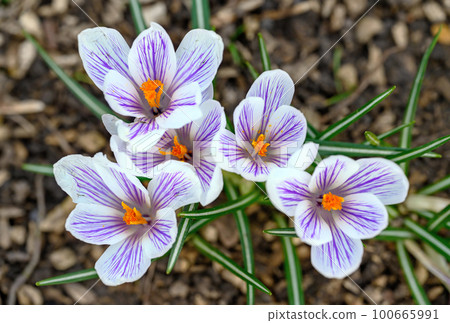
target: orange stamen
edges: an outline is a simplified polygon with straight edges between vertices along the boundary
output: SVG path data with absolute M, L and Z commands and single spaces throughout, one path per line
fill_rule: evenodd
M 342 202 L 344 202 L 344 198 L 341 197 L 333 194 L 330 192 L 328 193 L 323 195 L 322 204 L 323 208 L 328 211 L 335 210 L 341 210 L 342 208 Z
M 252 140 L 252 145 L 254 148 L 256 153 L 257 153 L 261 156 L 266 156 L 267 152 L 267 149 L 270 144 L 268 143 L 264 143 L 265 136 L 263 135 L 265 134 L 260 134 L 257 139 L 257 141 Z
M 174 139 L 174 146 L 172 147 L 172 151 L 168 152 L 162 151 L 160 148 L 159 152 L 163 155 L 172 155 L 178 158 L 182 161 L 184 161 L 186 157 L 187 151 L 188 153 L 187 147 L 183 145 L 178 142 L 177 136 L 175 136 Z
M 146 99 L 151 108 L 159 108 L 161 96 L 163 92 L 163 88 L 164 84 L 161 81 L 157 80 L 151 80 L 150 77 L 147 81 L 142 84 L 140 88 L 143 92 Z
M 131 225 L 146 224 L 148 223 L 142 216 L 140 212 L 135 208 L 132 209 L 127 205 L 123 202 L 122 201 L 122 206 L 126 212 L 123 218 L 127 225 Z

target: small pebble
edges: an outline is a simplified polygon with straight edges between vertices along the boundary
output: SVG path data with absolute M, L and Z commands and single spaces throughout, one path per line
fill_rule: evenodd
M 50 261 L 55 269 L 63 271 L 68 269 L 76 264 L 77 258 L 75 253 L 72 249 L 66 248 L 62 248 L 51 253 L 50 256 Z

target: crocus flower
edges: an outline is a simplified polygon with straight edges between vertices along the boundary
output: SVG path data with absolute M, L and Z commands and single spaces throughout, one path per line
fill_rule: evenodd
M 178 128 L 202 116 L 198 105 L 204 100 L 212 98 L 212 82 L 222 58 L 223 44 L 221 37 L 214 32 L 201 29 L 192 30 L 186 34 L 176 52 L 166 31 L 158 24 L 152 23 L 149 28 L 141 33 L 130 48 L 119 32 L 113 29 L 101 27 L 85 30 L 78 35 L 79 50 L 86 72 L 104 94 L 106 100 L 114 111 L 124 116 L 135 117 L 134 122 L 130 123 L 120 122 L 118 131 L 123 140 L 132 140 L 140 136 L 144 136 L 154 129 Z
M 226 123 L 224 111 L 218 101 L 208 100 L 200 106 L 202 117 L 178 129 L 166 130 L 162 136 L 155 134 L 153 138 L 139 143 L 132 143 L 121 140 L 116 132 L 114 132 L 115 127 L 109 127 L 111 134 L 111 147 L 120 166 L 133 171 L 134 175 L 152 178 L 158 173 L 165 170 L 165 166 L 175 161 L 179 163 L 192 165 L 199 179 L 201 186 L 201 193 L 200 202 L 205 206 L 217 198 L 223 187 L 223 182 L 221 170 L 217 165 L 211 149 L 212 142 L 224 131 Z
M 107 285 L 113 286 L 134 281 L 142 277 L 149 267 L 152 259 L 162 256 L 170 249 L 176 237 L 177 229 L 175 210 L 184 205 L 198 201 L 198 179 L 190 169 L 183 169 L 184 165 L 167 165 L 164 172 L 155 177 L 149 184 L 147 190 L 139 180 L 101 154 L 97 154 L 92 158 L 79 155 L 71 155 L 63 158 L 55 164 L 54 170 L 57 183 L 77 204 L 66 221 L 66 229 L 79 239 L 85 242 L 98 245 L 110 245 L 96 263 L 95 268 L 101 280 Z
M 363 253 L 363 247 L 361 239 L 369 239 L 379 234 L 388 225 L 388 215 L 384 205 L 396 204 L 405 201 L 409 186 L 408 180 L 399 166 L 391 161 L 380 158 L 366 158 L 355 161 L 345 156 L 331 156 L 321 161 L 311 175 L 304 171 L 293 169 L 276 169 L 270 175 L 266 185 L 269 197 L 275 207 L 289 216 L 294 217 L 294 221 L 296 233 L 304 242 L 312 245 L 311 260 L 313 266 L 327 278 L 342 278 L 354 272 L 360 265 Z
M 249 91 L 246 98 L 238 105 L 233 114 L 235 134 L 226 129 L 215 144 L 222 168 L 239 174 L 246 179 L 254 181 L 266 181 L 271 169 L 279 167 L 286 167 L 289 159 L 296 151 L 300 150 L 306 136 L 306 120 L 300 111 L 289 105 L 293 97 L 294 85 L 288 74 L 280 70 L 263 72 L 255 81 Z

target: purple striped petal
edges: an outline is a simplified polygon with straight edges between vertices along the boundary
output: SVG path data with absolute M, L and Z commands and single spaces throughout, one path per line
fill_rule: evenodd
M 388 223 L 388 217 L 387 210 L 377 197 L 371 194 L 365 193 L 359 193 L 361 194 L 356 194 L 345 196 L 342 205 L 342 209 L 338 211 L 332 211 L 335 221 L 337 226 L 349 236 L 356 239 L 368 239 L 374 237 L 387 227 Z
M 176 71 L 176 58 L 174 48 L 169 36 L 165 30 L 158 23 L 151 23 L 150 27 L 141 33 L 134 41 L 128 57 L 128 62 L 131 74 L 139 87 L 145 82 L 149 80 L 156 80 L 160 81 L 164 84 L 163 89 L 166 93 L 170 87 Z
M 154 136 L 154 133 L 159 133 L 160 129 L 161 130 L 154 118 L 140 117 L 142 118 L 136 118 L 133 122 L 129 123 L 123 122 L 118 123 L 117 131 L 118 135 L 121 139 L 125 141 L 130 142 L 134 145 L 146 145 L 146 142 Z
M 281 148 L 284 148 L 288 150 L 298 150 L 302 146 L 306 136 L 306 119 L 300 111 L 290 106 L 285 105 L 280 107 L 275 111 L 270 116 L 266 130 L 266 141 L 270 142 L 270 150 Z
M 328 242 L 332 240 L 331 230 L 325 219 L 330 217 L 331 213 L 323 209 L 319 206 L 317 206 L 316 202 L 311 200 L 303 200 L 298 205 L 295 211 L 295 228 L 297 236 L 306 243 L 312 245 L 320 245 Z
M 264 116 L 269 115 L 281 106 L 290 104 L 292 100 L 294 92 L 294 83 L 288 74 L 281 70 L 264 71 L 255 81 L 247 94 L 247 97 L 261 97 L 264 101 Z M 268 121 L 267 117 L 262 123 L 262 131 L 265 132 Z
M 299 170 L 306 170 L 310 166 L 311 166 L 317 156 L 318 152 L 319 145 L 313 142 L 309 142 L 304 144 L 301 149 L 292 154 L 288 162 L 288 167 L 295 168 Z
M 204 146 L 203 143 L 210 145 L 212 141 L 219 132 L 225 129 L 226 121 L 225 113 L 223 108 L 218 101 L 210 100 L 203 103 L 200 107 L 202 113 L 202 117 L 191 124 L 191 137 L 196 145 L 194 146 L 198 147 L 199 145 Z
M 142 241 L 143 237 L 142 234 L 133 234 L 121 242 L 109 246 L 96 263 L 95 266 L 97 273 L 104 284 L 110 286 L 116 286 L 126 282 L 132 282 L 137 280 L 143 276 L 151 264 L 151 260 L 144 252 Z
M 331 223 L 329 223 L 332 235 L 332 240 L 325 244 L 317 246 L 312 246 L 311 251 L 311 261 L 314 268 L 327 278 L 336 278 L 341 279 L 353 273 L 359 266 L 361 262 L 363 253 L 363 248 L 361 240 L 348 237 L 344 232 Z
M 112 70 L 106 76 L 104 83 L 104 90 L 105 99 L 113 110 L 118 113 L 125 116 L 142 117 L 149 115 L 148 105 L 142 101 L 139 93 L 136 88 L 126 77 L 122 76 L 119 72 Z
M 188 32 L 180 44 L 176 52 L 177 66 L 177 70 L 171 90 L 176 90 L 180 87 L 189 84 L 193 82 L 198 83 L 202 91 L 209 87 L 216 74 L 218 67 L 222 61 L 223 49 L 223 43 L 221 37 L 214 32 L 201 29 L 196 29 Z
M 129 72 L 127 60 L 130 49 L 126 42 L 119 32 L 113 29 L 102 27 L 96 27 L 98 28 L 86 29 L 78 35 L 79 52 L 85 69 L 87 73 L 99 89 L 103 90 L 104 82 L 105 78 L 109 71 L 114 70 L 128 79 L 132 79 Z
M 251 156 L 243 160 L 242 164 L 238 165 L 238 170 L 240 175 L 246 179 L 251 181 L 260 182 L 266 181 L 271 169 L 275 166 L 274 164 L 266 161 L 258 155 L 254 155 L 256 156 Z
M 103 174 L 98 171 L 96 159 L 79 155 L 70 155 L 58 161 L 54 166 L 54 170 L 55 178 L 59 186 L 72 198 L 75 203 L 81 203 L 94 204 L 122 210 L 121 200 L 105 182 L 103 178 Z
M 149 224 L 150 228 L 146 229 L 143 239 L 143 246 L 145 255 L 150 259 L 154 259 L 162 256 L 172 247 L 177 235 L 177 223 L 175 211 L 170 208 L 166 208 L 157 211 L 155 216 Z
M 345 156 L 331 156 L 321 161 L 316 168 L 312 176 L 309 186 L 311 192 L 318 193 L 328 193 L 332 189 L 338 187 L 342 184 L 352 175 L 358 170 L 359 166 L 357 162 Z
M 151 200 L 151 206 L 154 211 L 169 207 L 175 210 L 185 205 L 198 202 L 201 191 L 201 188 L 197 177 L 192 166 L 182 162 L 176 161 L 168 161 L 164 166 L 163 171 L 155 176 L 153 180 L 149 183 L 148 189 Z
M 253 140 L 257 140 L 257 137 L 261 134 L 260 130 L 263 112 L 263 101 L 261 98 L 253 97 L 248 97 L 242 101 L 235 110 L 233 115 L 236 137 L 237 141 L 242 148 L 248 148 L 243 146 L 246 144 L 250 144 L 250 148 Z
M 273 170 L 269 176 L 266 185 L 267 192 L 270 199 L 274 206 L 279 210 L 289 216 L 295 216 L 295 212 L 297 207 L 300 202 L 310 200 L 312 196 L 309 191 L 308 184 L 311 178 L 311 175 L 303 171 L 292 169 L 285 169 L 279 168 Z
M 214 87 L 212 83 L 206 88 L 206 89 L 202 91 L 202 100 L 201 102 L 203 103 L 209 100 L 212 100 L 214 96 Z
M 223 188 L 223 179 L 221 169 L 214 163 L 205 159 L 200 159 L 198 164 L 194 164 L 195 170 L 200 182 L 202 193 L 200 197 L 200 203 L 205 206 L 213 202 L 220 194 Z
M 231 172 L 238 173 L 238 168 L 249 155 L 247 151 L 242 148 L 237 144 L 235 135 L 225 128 L 212 143 L 211 146 L 213 152 L 216 156 L 216 163 L 223 169 Z
M 409 187 L 409 182 L 401 168 L 393 162 L 382 158 L 368 158 L 357 160 L 360 169 L 350 177 L 339 189 L 342 195 L 347 195 L 359 193 L 369 193 L 375 195 L 382 203 L 386 205 L 402 203 L 405 199 L 407 195 Z
M 104 206 L 80 203 L 76 206 L 67 219 L 66 224 L 66 228 L 74 237 L 87 243 L 99 245 L 107 244 L 110 245 L 120 242 L 136 231 L 135 230 L 134 226 L 127 226 L 123 219 L 124 212 Z
M 194 122 L 201 117 L 201 112 L 199 106 L 201 102 L 201 92 L 197 83 L 192 83 L 180 87 L 173 93 L 167 108 L 159 115 L 155 119 L 159 127 L 166 129 L 178 129 L 190 122 Z

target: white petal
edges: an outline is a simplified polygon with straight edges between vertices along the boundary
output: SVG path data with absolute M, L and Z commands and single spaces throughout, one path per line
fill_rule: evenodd
M 233 114 L 234 125 L 235 127 L 236 139 L 239 145 L 244 148 L 244 144 L 247 150 L 254 150 L 251 144 L 253 140 L 257 140 L 257 137 L 261 134 L 260 129 L 263 116 L 263 108 L 264 110 L 263 101 L 261 98 L 253 97 L 249 97 L 241 101 L 241 102 L 236 108 Z
M 145 233 L 143 239 L 143 247 L 145 255 L 151 259 L 154 259 L 163 256 L 172 246 L 175 241 L 177 234 L 177 223 L 175 211 L 169 207 L 164 209 L 158 210 L 155 217 L 150 224 L 150 228 Z
M 297 206 L 295 213 L 295 228 L 297 236 L 301 238 L 301 240 L 310 245 L 320 245 L 328 242 L 332 240 L 332 237 L 330 228 L 326 221 L 326 217 L 331 216 L 331 213 L 324 210 L 319 206 L 315 205 L 315 201 L 309 200 L 302 200 Z
M 288 163 L 288 167 L 293 168 L 300 170 L 306 170 L 310 166 L 311 166 L 315 159 L 317 155 L 319 147 L 319 144 L 311 142 L 307 142 L 309 143 L 304 144 L 301 149 L 297 150 L 289 159 Z

